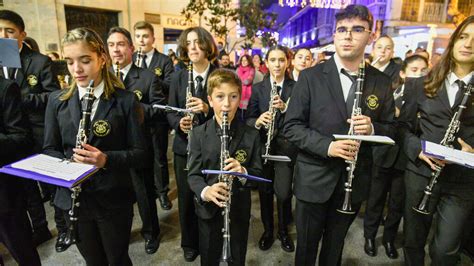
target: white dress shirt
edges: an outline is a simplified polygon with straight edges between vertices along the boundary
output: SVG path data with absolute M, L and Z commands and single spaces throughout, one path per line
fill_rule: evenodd
M 453 72 L 450 72 L 447 77 L 445 81 L 445 85 L 447 93 L 449 100 L 450 106 L 453 106 L 455 102 L 456 95 L 459 89 L 459 85 L 455 82 L 458 80 L 462 80 L 465 84 L 468 84 L 474 72 L 474 71 L 473 71 L 461 79 Z
M 91 120 L 93 120 L 95 114 L 100 100 L 101 95 L 103 94 L 104 88 L 104 81 L 102 81 L 98 86 L 93 89 L 93 92 L 94 96 L 96 99 L 93 103 L 91 113 Z M 79 100 L 82 101 L 83 98 L 86 93 L 86 88 L 81 87 L 78 85 Z

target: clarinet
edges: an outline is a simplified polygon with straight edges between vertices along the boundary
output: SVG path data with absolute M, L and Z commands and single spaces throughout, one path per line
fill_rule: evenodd
M 455 138 L 455 134 L 459 131 L 460 127 L 460 119 L 464 110 L 467 108 L 466 104 L 470 97 L 472 93 L 473 88 L 474 76 L 467 86 L 467 90 L 464 86 L 465 91 L 461 102 L 452 118 L 443 138 L 439 144 L 448 147 L 453 147 L 452 143 L 454 142 Z M 432 195 L 433 189 L 437 182 L 442 170 L 444 167 L 436 164 L 436 170 L 431 172 L 431 177 L 427 186 L 425 187 L 423 195 L 421 199 L 417 205 L 412 207 L 413 210 L 419 213 L 426 215 L 430 215 L 431 213 L 429 210 L 429 203 L 431 195 Z
M 186 105 L 190 102 L 192 97 L 193 97 L 193 92 L 195 89 L 193 74 L 193 64 L 190 60 L 187 68 L 188 70 L 188 85 L 186 89 Z M 195 113 L 191 112 L 190 113 L 186 113 L 186 116 L 190 117 L 192 122 L 191 123 L 191 128 L 186 132 L 184 132 L 188 134 L 187 140 L 188 138 L 187 149 L 187 162 L 186 166 L 184 170 L 189 170 L 190 161 L 189 160 L 190 157 L 191 137 L 194 121 L 194 114 Z
M 219 182 L 225 183 L 228 188 L 229 194 L 228 199 L 224 202 L 224 206 L 222 212 L 224 222 L 223 223 L 222 234 L 223 232 L 223 244 L 221 258 L 221 262 L 230 262 L 232 259 L 231 252 L 230 237 L 230 217 L 232 182 L 233 180 L 230 175 L 224 174 L 219 174 Z M 225 161 L 230 157 L 229 152 L 229 144 L 230 140 L 229 131 L 228 112 L 223 112 L 221 127 L 221 135 L 220 137 L 221 141 L 220 164 L 220 170 L 224 170 L 225 165 Z
M 82 148 L 82 143 L 87 143 L 89 134 L 91 129 L 91 116 L 92 106 L 94 101 L 93 88 L 94 80 L 91 80 L 89 84 L 83 97 L 82 104 L 82 116 L 79 125 L 78 132 L 76 136 L 76 145 L 75 147 L 79 149 Z M 81 185 L 79 184 L 71 189 L 72 206 L 68 213 L 70 218 L 70 224 L 68 228 L 68 236 L 70 236 L 66 238 L 66 244 L 69 245 L 77 243 L 79 241 L 77 232 L 78 210 L 80 206 L 79 195 L 81 191 Z
M 352 183 L 354 178 L 354 174 L 356 167 L 357 160 L 358 154 L 357 150 L 354 160 L 346 160 L 347 165 L 348 164 L 346 169 L 348 173 L 346 182 L 344 184 L 344 189 L 345 193 L 343 205 L 340 209 L 337 209 L 338 212 L 346 214 L 355 214 L 355 211 L 352 210 L 352 206 L 351 202 L 352 196 Z M 361 115 L 362 113 L 361 105 L 362 91 L 364 85 L 365 69 L 365 63 L 363 59 L 359 66 L 356 88 L 354 97 L 355 97 L 353 106 L 352 111 L 351 117 Z M 348 135 L 355 135 L 354 130 L 354 125 L 352 121 L 349 130 Z M 360 144 L 360 140 L 356 142 Z
M 267 129 L 267 135 L 266 133 L 267 139 L 265 145 L 265 152 L 264 157 L 269 155 L 271 142 L 273 138 L 274 133 L 275 121 L 276 113 L 277 109 L 273 107 L 273 100 L 276 95 L 277 95 L 276 82 L 274 81 L 271 89 L 269 105 L 269 109 L 268 111 L 271 115 L 272 116 L 272 120 L 270 124 L 265 124 L 265 129 Z M 267 158 L 265 157 L 264 162 L 265 165 L 267 162 Z
M 137 52 L 137 58 L 136 56 L 135 64 L 136 66 L 141 68 L 142 59 L 143 59 L 142 47 L 140 46 Z

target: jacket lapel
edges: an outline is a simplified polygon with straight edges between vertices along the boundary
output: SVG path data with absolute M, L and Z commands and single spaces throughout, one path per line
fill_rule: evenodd
M 374 73 L 376 69 L 369 65 L 366 65 L 366 67 L 364 79 L 364 85 L 362 89 L 362 94 L 361 101 L 360 105 L 363 111 L 364 114 L 367 109 L 367 104 L 365 100 L 366 98 L 367 100 L 368 95 L 375 95 L 375 90 L 377 85 L 376 82 L 376 78 L 374 77 L 378 76 Z
M 346 106 L 342 90 L 341 82 L 340 81 L 340 77 L 333 56 L 325 65 L 323 71 L 327 78 L 325 78 L 326 87 L 329 91 L 334 100 L 339 111 L 341 115 L 344 119 L 348 119 L 347 113 Z M 327 82 L 329 81 L 334 81 L 331 83 Z
M 158 64 L 158 60 L 159 54 L 157 50 L 155 48 L 154 51 L 152 59 L 150 62 L 150 64 L 146 67 L 149 69 L 153 71 L 154 73 L 154 69 L 152 69 L 152 66 L 157 66 Z
M 445 106 L 448 110 L 452 110 L 451 106 L 449 102 L 449 98 L 447 93 L 445 83 L 443 82 L 441 90 L 439 90 L 437 97 L 439 97 L 440 100 Z
M 232 156 L 236 151 L 241 141 L 245 131 L 244 130 L 244 125 L 241 125 L 237 118 L 236 117 L 231 125 L 231 130 L 230 128 L 231 134 L 233 133 L 232 138 L 230 143 L 229 152 L 230 156 Z
M 19 85 L 21 89 L 23 87 L 26 80 L 25 75 L 27 72 L 30 66 L 31 62 L 31 52 L 27 46 L 25 45 L 24 44 L 21 53 L 21 62 L 22 68 L 18 69 L 16 77 L 16 80 L 21 82 L 20 83 Z
M 93 119 L 91 123 L 92 127 L 96 121 L 103 120 L 107 120 L 104 118 L 106 118 L 110 110 L 114 104 L 116 100 L 115 97 L 111 96 L 111 98 L 107 100 L 106 98 L 105 100 L 104 94 L 102 94 L 96 111 Z M 96 137 L 93 133 L 91 137 L 90 136 L 91 142 Z
M 82 108 L 81 103 L 79 99 L 79 93 L 77 89 L 76 90 L 72 96 L 69 101 L 69 105 L 68 109 L 69 109 L 71 114 L 71 118 L 73 121 L 75 127 L 73 128 L 79 128 L 79 124 L 82 116 Z
M 132 88 L 131 86 L 136 83 L 134 82 L 139 80 L 138 66 L 137 68 L 134 64 L 132 64 L 130 69 L 125 78 L 124 83 L 126 85 L 126 89 L 129 90 L 133 89 Z

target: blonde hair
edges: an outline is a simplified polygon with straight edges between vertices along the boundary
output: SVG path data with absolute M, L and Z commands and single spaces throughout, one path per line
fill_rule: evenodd
M 102 40 L 98 34 L 93 30 L 85 27 L 81 27 L 68 31 L 61 41 L 62 50 L 65 46 L 82 41 L 86 44 L 91 51 L 96 53 L 100 57 L 105 58 L 105 64 L 101 70 L 101 74 L 104 84 L 104 95 L 105 99 L 109 99 L 111 95 L 115 92 L 115 88 L 124 89 L 124 86 L 120 80 L 108 71 L 111 65 L 111 61 L 104 44 Z M 59 98 L 62 100 L 67 100 L 71 98 L 74 93 L 77 89 L 77 84 L 74 79 L 69 89 Z
M 239 96 L 241 96 L 242 92 L 242 84 L 240 79 L 235 72 L 229 70 L 223 69 L 217 69 L 211 73 L 209 77 L 207 83 L 208 81 L 207 92 L 209 96 L 211 96 L 215 88 L 220 86 L 220 85 L 224 83 L 229 84 L 235 86 L 238 90 Z

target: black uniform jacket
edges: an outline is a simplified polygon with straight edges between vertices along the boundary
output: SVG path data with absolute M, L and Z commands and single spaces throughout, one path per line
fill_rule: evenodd
M 396 143 L 395 145 L 378 145 L 373 147 L 373 161 L 376 166 L 386 168 L 394 167 L 395 169 L 404 171 L 406 167 L 408 159 L 400 144 L 403 141 L 399 138 L 399 134 L 395 134 L 398 135 L 395 139 Z M 405 100 L 406 95 L 403 96 Z M 393 118 L 396 120 L 397 122 L 397 118 Z
M 125 203 L 132 202 L 134 197 L 129 168 L 141 168 L 145 155 L 145 147 L 142 127 L 143 111 L 134 94 L 118 88 L 109 99 L 105 99 L 105 94 L 102 95 L 94 117 L 91 123 L 91 132 L 88 143 L 102 151 L 107 155 L 106 166 L 83 183 L 81 195 L 95 197 L 98 202 L 108 209 L 121 206 Z M 46 111 L 44 153 L 59 158 L 71 158 L 73 154 L 72 150 L 76 144 L 76 137 L 81 117 L 81 109 L 77 89 L 70 99 L 63 101 L 58 98 L 65 92 L 59 91 L 51 94 Z M 71 208 L 70 192 L 65 189 L 60 189 L 55 198 L 55 204 L 63 209 Z M 100 123 L 103 127 L 97 127 Z
M 173 74 L 171 85 L 170 88 L 170 92 L 168 101 L 168 105 L 175 107 L 186 109 L 186 89 L 188 85 L 188 72 L 187 68 Z M 183 115 L 176 113 L 169 113 L 167 116 L 171 128 L 175 129 L 175 136 L 173 144 L 173 152 L 179 155 L 186 155 L 187 151 L 187 135 L 180 128 L 179 123 Z M 195 114 L 195 121 L 201 124 L 213 117 L 213 110 L 209 105 L 209 112 L 207 116 L 203 114 Z M 203 97 L 203 101 L 208 104 L 207 93 L 207 79 L 205 82 Z M 218 68 L 211 64 L 207 77 L 208 78 L 213 71 Z
M 334 139 L 333 134 L 347 134 L 349 127 L 348 118 L 340 80 L 334 58 L 332 58 L 326 62 L 302 71 L 294 88 L 289 106 L 285 116 L 284 135 L 299 148 L 295 169 L 294 192 L 297 198 L 304 201 L 321 203 L 327 201 L 333 193 L 340 178 L 346 178 L 346 164 L 342 158 L 332 158 L 328 156 L 328 149 L 330 144 Z M 367 66 L 365 70 L 365 79 L 361 104 L 362 114 L 370 117 L 374 128 L 375 134 L 393 137 L 394 131 L 394 108 L 393 97 L 390 89 L 390 81 L 387 76 L 371 66 Z M 370 172 L 360 174 L 356 172 L 353 187 L 353 202 L 362 201 L 368 194 Z M 371 150 L 369 144 L 363 144 L 359 152 L 356 170 L 365 169 L 361 164 L 371 164 L 372 158 Z
M 139 68 L 133 64 L 132 65 L 123 82 L 126 89 L 134 93 L 141 104 L 143 108 L 145 117 L 145 126 L 148 127 L 154 125 L 160 118 L 161 120 L 166 119 L 165 113 L 156 108 L 152 108 L 153 104 L 160 104 L 165 105 L 167 100 L 163 92 L 163 84 L 158 77 L 148 70 Z
M 154 53 L 151 61 L 149 65 L 147 65 L 147 69 L 153 72 L 163 83 L 163 91 L 165 95 L 168 95 L 170 83 L 171 83 L 171 77 L 174 71 L 174 67 L 172 62 L 170 58 L 154 49 Z M 136 51 L 133 55 L 133 62 L 135 62 L 137 54 Z
M 373 150 L 374 164 L 378 166 L 386 168 L 393 167 L 399 170 L 404 170 L 406 166 L 407 159 L 402 150 L 398 144 L 394 145 L 387 145 L 375 146 Z M 399 73 L 401 69 L 401 65 L 397 64 L 392 58 L 389 64 L 383 73 L 389 76 L 392 80 L 392 89 L 397 89 L 393 87 L 394 86 L 398 85 Z M 403 101 L 406 97 L 405 93 L 399 101 Z M 393 94 L 394 90 L 391 90 Z
M 263 81 L 256 84 L 252 87 L 252 92 L 246 114 L 246 120 L 248 125 L 255 128 L 255 123 L 259 116 L 269 110 L 271 92 L 272 86 L 269 75 Z M 293 145 L 285 140 L 283 134 L 280 134 L 282 129 L 285 116 L 285 113 L 282 113 L 278 110 L 276 110 L 274 136 L 274 140 L 272 140 L 271 150 L 270 154 L 279 154 L 286 155 L 293 159 L 296 157 L 297 148 Z M 281 95 L 281 99 L 286 103 L 291 104 L 291 97 L 293 88 L 296 82 L 290 78 L 286 77 L 283 84 Z M 267 131 L 263 126 L 260 130 L 261 142 L 264 143 L 267 141 Z
M 422 149 L 421 140 L 425 140 L 436 143 L 440 143 L 444 136 L 451 120 L 458 108 L 460 101 L 455 102 L 453 107 L 450 106 L 448 96 L 443 82 L 442 87 L 434 97 L 428 97 L 424 92 L 424 78 L 418 78 L 407 81 L 405 85 L 405 91 L 406 99 L 399 118 L 399 131 L 402 136 L 404 150 L 409 159 L 407 169 L 414 172 L 427 177 L 431 176 L 431 170 L 429 165 L 417 158 Z M 471 96 L 460 120 L 460 127 L 459 132 L 454 136 L 459 137 L 472 146 L 474 145 L 474 102 Z M 454 182 L 474 182 L 474 170 L 461 166 L 452 164 L 448 164 L 444 168 L 441 173 L 447 177 L 441 177 L 439 181 Z M 453 143 L 454 149 L 461 149 L 457 139 Z M 415 127 L 419 128 L 415 134 Z
M 42 128 L 44 125 L 44 112 L 48 99 L 48 95 L 52 92 L 60 89 L 60 87 L 56 77 L 53 76 L 51 69 L 51 59 L 47 56 L 41 54 L 30 49 L 27 45 L 23 45 L 20 55 L 22 68 L 18 69 L 17 74 L 15 79 L 21 89 L 23 107 L 28 115 L 28 117 L 33 128 Z
M 30 134 L 26 117 L 22 114 L 21 103 L 20 89 L 15 82 L 0 77 L 0 147 L 0 166 L 6 165 L 22 158 L 31 147 L 32 141 Z M 14 210 L 21 206 L 25 206 L 24 195 L 22 192 L 21 178 L 4 174 L 0 174 L 0 214 Z
M 402 66 L 401 65 L 396 63 L 393 59 L 391 59 L 388 66 L 387 67 L 383 72 L 385 74 L 389 76 L 392 82 L 392 85 L 397 84 L 399 79 L 400 79 L 399 74 Z
M 201 172 L 202 169 L 220 170 L 220 152 L 221 141 L 218 135 L 220 130 L 218 123 L 213 118 L 201 125 L 195 128 L 192 135 L 190 157 L 190 167 L 188 177 L 188 182 L 192 191 L 195 193 L 196 204 L 196 212 L 198 216 L 204 219 L 208 219 L 214 216 L 219 209 L 215 203 L 202 201 L 201 196 L 202 190 L 207 186 L 211 186 L 218 182 L 218 175 L 203 175 Z M 237 119 L 234 119 L 231 124 L 230 131 L 231 138 L 229 150 L 230 157 L 237 159 L 247 170 L 249 175 L 262 176 L 262 167 L 260 151 L 260 142 L 257 130 L 244 124 Z M 234 178 L 233 187 L 233 191 L 240 189 L 249 189 L 243 188 L 241 182 Z M 231 204 L 238 204 L 237 200 Z

